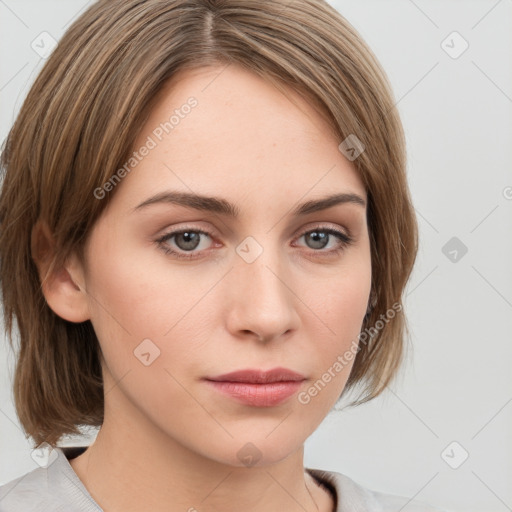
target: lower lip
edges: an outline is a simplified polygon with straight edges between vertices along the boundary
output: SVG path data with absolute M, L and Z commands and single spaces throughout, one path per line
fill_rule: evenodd
M 277 406 L 295 394 L 302 384 L 302 381 L 286 381 L 263 384 L 257 384 L 241 382 L 235 382 L 217 381 L 205 380 L 212 386 L 219 391 L 230 396 L 243 403 L 254 406 L 263 407 Z

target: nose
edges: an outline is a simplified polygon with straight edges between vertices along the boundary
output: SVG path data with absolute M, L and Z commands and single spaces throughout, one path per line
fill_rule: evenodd
M 286 268 L 282 255 L 277 257 L 277 252 L 266 248 L 256 260 L 250 263 L 240 259 L 235 263 L 235 267 L 229 274 L 229 282 L 226 287 L 227 298 L 226 303 L 229 307 L 227 318 L 227 328 L 235 338 L 254 338 L 266 342 L 277 339 L 298 329 L 300 322 L 300 318 L 297 311 L 297 305 L 300 301 L 293 291 L 290 274 Z

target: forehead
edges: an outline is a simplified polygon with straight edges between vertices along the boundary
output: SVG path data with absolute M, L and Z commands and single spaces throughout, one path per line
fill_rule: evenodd
M 168 189 L 228 197 L 240 204 L 254 198 L 261 204 L 264 199 L 295 201 L 308 194 L 319 195 L 336 192 L 354 192 L 366 198 L 364 187 L 352 163 L 345 158 L 338 148 L 339 142 L 333 134 L 327 122 L 309 101 L 291 89 L 285 93 L 255 74 L 235 65 L 181 70 L 162 89 L 134 145 L 133 152 L 144 153 L 143 157 L 131 160 L 130 171 L 123 180 L 121 197 L 132 204 L 142 196 L 156 193 Z

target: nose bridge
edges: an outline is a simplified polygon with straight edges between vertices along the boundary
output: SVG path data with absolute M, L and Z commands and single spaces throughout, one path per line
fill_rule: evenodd
M 230 282 L 232 297 L 230 319 L 230 329 L 235 330 L 251 331 L 264 338 L 272 338 L 298 326 L 298 320 L 295 297 L 292 292 L 291 275 L 287 269 L 286 260 L 287 256 L 277 242 L 271 242 L 272 236 L 260 237 L 261 242 L 252 237 L 248 237 L 240 243 L 236 250 L 237 254 Z

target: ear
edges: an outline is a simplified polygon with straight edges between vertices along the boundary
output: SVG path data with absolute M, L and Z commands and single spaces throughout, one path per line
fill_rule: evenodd
M 38 220 L 32 229 L 31 238 L 31 249 L 32 257 L 37 267 L 41 283 L 42 291 L 49 306 L 58 316 L 71 322 L 79 323 L 90 319 L 88 304 L 88 297 L 85 289 L 83 268 L 75 253 L 67 260 L 65 266 L 53 270 L 49 275 L 50 264 L 55 254 L 55 243 L 49 228 L 45 222 Z

